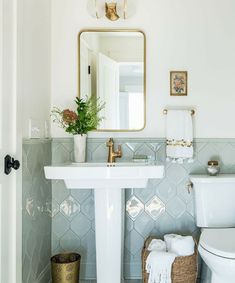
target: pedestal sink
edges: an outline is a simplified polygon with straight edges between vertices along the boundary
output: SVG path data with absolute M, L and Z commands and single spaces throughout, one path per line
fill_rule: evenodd
M 124 201 L 123 188 L 146 188 L 148 179 L 163 178 L 164 174 L 164 166 L 159 164 L 137 163 L 119 163 L 81 163 L 50 166 L 45 166 L 45 175 L 47 179 L 60 179 L 64 180 L 65 184 L 68 189 L 94 189 L 95 207 L 96 239 L 97 283 L 120 283 L 122 279 L 122 275 L 123 231 Z

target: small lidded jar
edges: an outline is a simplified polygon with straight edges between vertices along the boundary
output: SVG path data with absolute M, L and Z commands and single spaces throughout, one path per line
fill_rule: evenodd
M 219 162 L 215 160 L 212 160 L 208 161 L 208 164 L 207 171 L 210 176 L 216 176 L 219 172 L 220 171 Z

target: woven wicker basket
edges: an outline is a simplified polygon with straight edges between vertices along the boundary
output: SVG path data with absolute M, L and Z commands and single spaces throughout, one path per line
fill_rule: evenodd
M 197 247 L 195 244 L 195 252 L 192 256 L 177 257 L 174 262 L 172 266 L 172 271 L 171 275 L 172 283 L 195 283 L 197 280 Z M 142 252 L 142 265 L 143 283 L 148 283 L 148 279 L 149 275 L 146 271 L 145 266 L 146 268 L 146 261 L 148 256 L 150 252 L 147 249 L 152 239 L 156 239 L 153 237 L 148 237 L 144 244 L 144 246 Z

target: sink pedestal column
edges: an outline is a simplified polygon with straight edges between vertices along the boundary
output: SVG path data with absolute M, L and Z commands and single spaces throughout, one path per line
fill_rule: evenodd
M 98 189 L 94 190 L 95 200 L 95 212 L 96 242 L 96 257 L 97 279 L 97 283 L 120 283 L 122 278 L 122 267 L 123 245 L 122 234 L 123 236 L 123 214 L 124 216 L 123 207 L 123 189 L 111 188 L 113 189 Z

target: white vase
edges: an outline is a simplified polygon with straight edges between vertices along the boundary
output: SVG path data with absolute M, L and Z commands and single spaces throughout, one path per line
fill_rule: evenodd
M 85 134 L 82 135 L 78 134 L 76 135 L 74 135 L 74 161 L 77 162 L 82 163 L 80 162 L 85 162 L 86 156 L 86 141 L 87 135 Z

